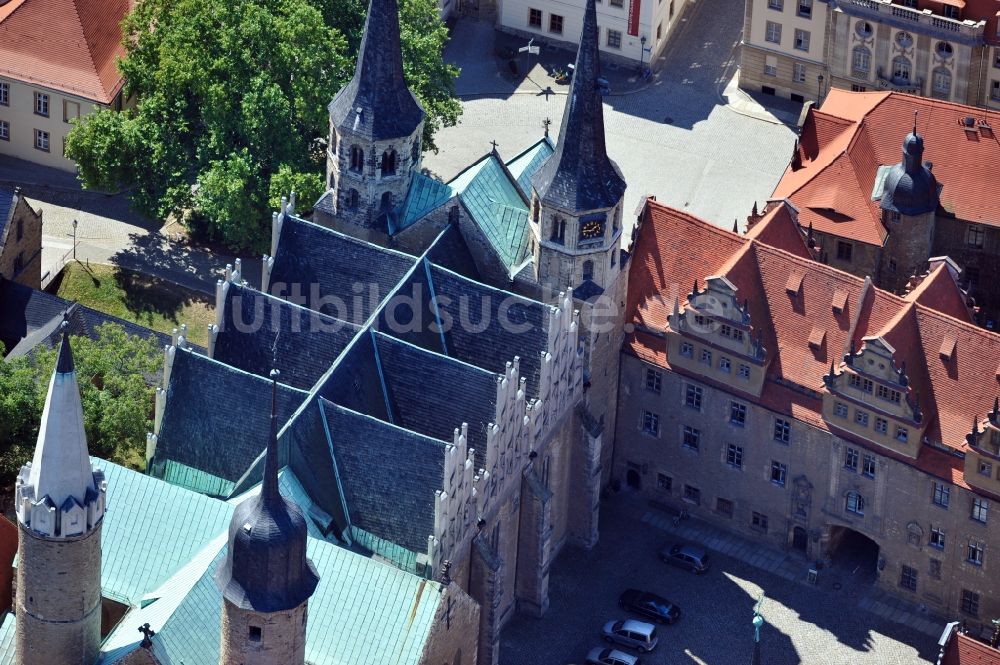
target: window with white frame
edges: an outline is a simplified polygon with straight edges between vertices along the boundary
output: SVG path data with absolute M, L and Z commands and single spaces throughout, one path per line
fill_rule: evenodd
M 659 419 L 658 415 L 652 412 L 644 410 L 642 418 L 642 431 L 647 434 L 654 436 L 657 436 L 659 432 Z
M 0 120 L 0 140 L 10 141 L 10 127 L 9 122 L 4 120 Z
M 35 132 L 35 148 L 41 151 L 49 152 L 50 148 L 50 137 L 49 132 L 36 129 Z
M 39 92 L 34 92 L 34 110 L 35 114 L 46 117 L 49 117 L 49 101 L 50 99 L 48 94 Z
M 864 498 L 857 492 L 852 491 L 846 495 L 845 504 L 845 510 L 854 514 L 860 515 L 864 515 L 865 503 Z
M 742 469 L 743 463 L 743 447 L 735 444 L 728 444 L 726 455 L 726 463 L 731 467 L 738 469 Z
M 857 77 L 867 78 L 869 74 L 871 66 L 871 51 L 866 47 L 858 45 L 852 49 L 852 74 Z
M 992 464 L 989 462 L 981 459 L 979 462 L 978 474 L 988 477 L 992 477 Z
M 706 365 L 711 366 L 712 362 L 712 352 L 707 349 L 702 349 L 700 356 L 700 362 Z
M 735 426 L 742 427 L 746 426 L 747 410 L 747 406 L 738 402 L 732 401 L 731 403 L 730 416 L 730 423 Z
M 800 83 L 804 83 L 806 80 L 806 66 L 801 63 L 793 63 L 793 78 L 794 82 Z
M 773 436 L 774 440 L 786 444 L 790 443 L 790 421 L 780 418 L 775 418 Z
M 748 365 L 741 363 L 738 368 L 738 377 L 744 380 L 748 380 L 750 375 L 750 369 Z
M 702 404 L 703 392 L 702 388 L 688 384 L 686 387 L 685 392 L 685 404 L 689 407 L 700 411 Z
M 888 428 L 888 421 L 885 419 L 880 417 L 876 417 L 875 422 L 874 429 L 876 433 L 883 435 L 887 434 Z
M 719 364 L 719 370 L 724 373 L 728 374 L 731 373 L 731 359 L 727 357 L 720 357 Z
M 967 548 L 967 553 L 966 562 L 979 566 L 983 565 L 984 547 L 982 542 L 975 540 L 969 540 Z
M 683 342 L 680 344 L 679 351 L 680 355 L 689 358 L 693 357 L 694 347 L 691 343 L 687 342 Z
M 869 414 L 863 410 L 857 409 L 855 411 L 855 422 L 858 426 L 867 428 L 869 420 Z
M 848 414 L 848 407 L 845 403 L 839 402 L 835 403 L 834 413 L 836 417 L 843 418 L 847 418 Z
M 685 448 L 696 451 L 700 449 L 700 441 L 701 433 L 700 429 L 690 426 L 684 425 L 682 432 L 682 444 Z
M 645 385 L 646 389 L 650 391 L 658 394 L 661 392 L 662 378 L 662 372 L 648 368 L 646 370 Z
M 9 83 L 4 82 L 0 82 L 0 106 L 9 106 L 10 102 L 10 88 Z
M 783 0 L 768 0 L 768 8 L 774 10 L 779 11 L 783 11 Z
M 798 16 L 805 18 L 811 18 L 812 14 L 813 0 L 798 0 L 798 4 L 797 11 Z
M 939 549 L 944 549 L 946 541 L 946 535 L 944 530 L 939 527 L 932 527 L 930 533 L 929 545 L 930 545 Z
M 934 482 L 933 485 L 932 501 L 935 505 L 946 508 L 949 506 L 950 500 L 950 487 L 947 486 L 941 483 Z
M 985 524 L 987 522 L 988 510 L 988 501 L 977 497 L 978 498 L 973 498 L 972 505 L 971 518 L 974 520 Z
M 781 34 L 782 28 L 781 24 L 767 20 L 765 28 L 765 39 L 767 42 L 780 44 L 781 40 Z
M 867 452 L 863 457 L 862 464 L 862 471 L 863 475 L 874 478 L 876 473 L 876 459 L 874 455 Z
M 799 29 L 795 29 L 795 37 L 793 45 L 795 49 L 803 51 L 808 51 L 810 46 L 810 33 L 811 32 Z
M 895 439 L 899 442 L 904 443 L 908 443 L 908 429 L 901 426 L 897 426 L 895 430 Z
M 844 467 L 849 470 L 856 471 L 858 470 L 859 456 L 859 450 L 849 447 L 846 449 L 845 456 Z
M 911 63 L 909 59 L 903 56 L 896 56 L 892 62 L 892 77 L 894 82 L 901 85 L 909 85 L 911 78 Z
M 781 487 L 784 487 L 786 483 L 787 470 L 787 466 L 784 464 L 776 461 L 772 461 L 771 466 L 771 473 L 770 478 L 772 483 Z

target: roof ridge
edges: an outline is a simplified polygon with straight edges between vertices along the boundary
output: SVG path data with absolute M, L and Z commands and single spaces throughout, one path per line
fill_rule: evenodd
M 424 440 L 429 443 L 435 444 L 445 449 L 453 445 L 453 442 L 435 438 L 381 419 L 343 406 L 320 395 L 317 400 L 322 409 L 321 416 L 327 420 L 327 408 L 332 406 L 335 410 L 340 410 L 361 418 L 387 427 L 392 429 L 401 431 Z
M 105 89 L 106 94 L 111 91 L 106 90 L 95 60 L 91 41 L 89 37 L 87 28 L 84 22 L 83 16 L 80 11 L 78 6 L 81 0 L 72 0 L 73 10 L 76 16 L 79 27 L 83 36 L 89 63 L 97 80 L 102 89 Z
M 529 145 L 529 146 L 513 157 L 504 162 L 508 164 L 512 163 L 525 156 L 543 142 L 548 143 L 551 148 L 552 144 L 548 136 L 544 136 L 542 138 Z
M 943 260 L 938 266 L 933 269 L 908 293 L 902 297 L 909 302 L 917 302 L 922 294 L 925 292 L 935 283 L 942 270 L 947 270 L 947 265 Z
M 649 197 L 646 200 L 647 204 L 652 204 L 659 209 L 685 217 L 687 221 L 695 223 L 705 229 L 727 238 L 738 240 L 742 240 L 743 236 L 705 220 L 689 212 L 658 201 L 655 198 Z

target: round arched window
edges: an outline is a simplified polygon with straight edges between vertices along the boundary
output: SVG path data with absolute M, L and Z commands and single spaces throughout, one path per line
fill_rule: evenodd
M 902 48 L 909 48 L 913 43 L 913 38 L 911 34 L 905 31 L 901 31 L 896 34 L 895 41 L 898 46 Z
M 871 37 L 873 33 L 873 28 L 871 24 L 865 21 L 858 21 L 855 26 L 855 30 L 857 35 L 862 38 L 866 39 Z
M 951 57 L 953 53 L 953 48 L 951 44 L 947 42 L 942 41 L 937 43 L 936 48 L 937 55 L 942 58 L 946 59 Z

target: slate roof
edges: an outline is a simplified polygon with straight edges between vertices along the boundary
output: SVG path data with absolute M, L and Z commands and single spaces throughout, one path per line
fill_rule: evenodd
M 234 368 L 191 351 L 176 350 L 151 473 L 160 476 L 167 461 L 177 462 L 229 481 L 237 481 L 264 449 L 268 436 L 271 392 L 269 380 Z M 279 384 L 278 407 L 280 422 L 284 423 L 305 399 L 305 392 Z
M 509 171 L 516 180 L 518 187 L 527 199 L 531 199 L 531 177 L 545 162 L 554 152 L 554 145 L 547 135 L 537 142 L 510 160 L 506 164 Z
M 334 98 L 329 106 L 331 122 L 343 131 L 374 141 L 408 137 L 416 131 L 425 116 L 420 104 L 406 84 L 403 68 L 397 0 L 370 0 L 355 73 L 351 81 Z
M 4 237 L 4 231 L 12 216 L 14 205 L 14 193 L 11 188 L 0 186 L 0 242 Z
M 447 443 L 391 425 L 373 417 L 360 414 L 324 400 L 323 407 L 334 455 L 339 483 L 342 489 L 351 523 L 368 532 L 416 552 L 426 552 L 429 535 L 433 534 L 435 492 L 442 488 Z
M 450 224 L 438 237 L 425 254 L 427 260 L 437 265 L 452 271 L 472 280 L 480 281 L 480 275 L 473 256 L 459 228 Z
M 500 259 L 509 270 L 519 266 L 528 256 L 528 203 L 512 176 L 495 152 L 487 155 L 454 178 L 448 184 L 457 195 Z
M 580 42 L 572 81 L 554 154 L 531 177 L 531 184 L 543 203 L 571 211 L 587 211 L 614 207 L 622 198 L 627 185 L 618 167 L 607 155 L 605 137 L 602 100 L 598 82 L 600 78 L 599 31 L 597 23 L 595 0 L 587 0 Z
M 920 403 L 927 424 L 926 437 L 945 451 L 921 444 L 917 460 L 897 459 L 965 488 L 961 457 L 946 450 L 963 453 L 974 416 L 988 413 L 1000 389 L 1000 336 L 971 324 L 968 311 L 960 307 L 962 294 L 953 278 L 941 272 L 949 269 L 942 263 L 906 298 L 867 286 L 860 278 L 750 238 L 738 236 L 651 201 L 646 206 L 630 272 L 630 292 L 627 319 L 638 326 L 637 332 L 626 337 L 626 351 L 649 362 L 670 367 L 663 339 L 656 334 L 663 330 L 675 296 L 685 301 L 688 283 L 712 274 L 726 277 L 738 288 L 737 299 L 749 301 L 752 328 L 760 335 L 771 362 L 759 402 L 780 413 L 787 413 L 825 430 L 831 428 L 821 414 L 822 379 L 832 361 L 837 363 L 852 343 L 859 349 L 865 336 L 884 336 L 895 349 L 897 365 L 905 360 L 911 385 L 919 391 Z M 687 256 L 672 252 L 673 238 L 683 238 Z M 809 345 L 822 331 L 822 346 Z M 949 358 L 941 354 L 944 347 L 954 350 Z M 795 294 L 789 294 L 789 284 L 797 285 Z M 712 383 L 711 378 L 698 375 L 699 380 Z M 853 436 L 838 430 L 840 436 Z
M 266 378 L 275 363 L 273 349 L 277 338 L 277 364 L 283 384 L 306 390 L 312 387 L 359 330 L 357 326 L 265 294 L 253 289 L 231 283 L 228 288 L 223 323 L 217 337 L 213 357 L 218 361 Z
M 307 306 L 351 323 L 363 324 L 378 305 L 401 280 L 417 261 L 414 257 L 379 247 L 292 216 L 286 216 L 283 223 L 271 275 L 269 292 L 283 298 L 292 285 L 299 285 L 300 293 L 310 300 Z M 361 311 L 353 311 L 353 300 L 359 294 L 363 296 Z M 279 294 L 276 289 L 279 284 L 285 285 L 286 291 Z
M 449 185 L 420 173 L 414 173 L 406 198 L 398 213 L 399 224 L 389 229 L 390 234 L 394 234 L 411 226 L 433 210 L 444 204 L 455 194 Z
M 1000 227 L 1000 203 L 994 195 L 996 176 L 990 165 L 1000 160 L 1000 146 L 992 135 L 1000 126 L 1000 112 L 927 98 L 892 92 L 855 93 L 833 88 L 820 109 L 810 109 L 801 133 L 798 155 L 775 188 L 774 196 L 791 200 L 800 209 L 799 222 L 805 228 L 812 222 L 816 231 L 875 245 L 882 245 L 888 233 L 881 222 L 881 211 L 873 189 L 880 169 L 901 163 L 901 144 L 912 127 L 914 110 L 918 112 L 917 124 L 924 143 L 923 159 L 933 163 L 933 176 L 941 184 L 940 205 L 961 220 Z M 974 117 L 973 127 L 965 129 L 965 117 Z M 980 127 L 980 120 L 993 130 Z
M 0 8 L 0 74 L 35 86 L 39 85 L 62 91 L 107 105 L 111 103 L 125 82 L 117 69 L 115 58 L 125 55 L 119 26 L 130 9 L 130 0 L 12 0 Z M 61 112 L 53 107 L 53 116 Z

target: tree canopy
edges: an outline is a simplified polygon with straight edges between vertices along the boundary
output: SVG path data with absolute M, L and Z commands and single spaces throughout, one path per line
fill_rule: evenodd
M 71 340 L 90 454 L 136 469 L 144 468 L 146 433 L 152 430 L 155 384 L 162 369 L 163 355 L 155 340 L 130 336 L 117 324 L 107 323 L 97 328 L 98 340 L 75 336 Z M 22 465 L 30 459 L 35 446 L 49 383 L 56 359 L 56 350 L 38 349 L 30 356 L 0 362 L 0 487 L 10 484 Z
M 192 227 L 238 250 L 263 248 L 268 235 L 270 211 L 289 186 L 299 187 L 300 200 L 311 202 L 322 192 L 328 119 L 326 108 L 333 96 L 351 77 L 367 7 L 363 0 L 142 0 L 122 24 L 126 54 L 120 65 L 130 103 L 123 111 L 104 110 L 85 116 L 67 136 L 66 153 L 76 164 L 86 187 L 110 190 L 129 187 L 134 205 L 142 212 L 158 219 L 187 210 Z M 428 113 L 422 145 L 433 150 L 436 129 L 456 122 L 461 109 L 452 95 L 457 70 L 442 60 L 447 31 L 439 19 L 435 0 L 401 0 L 400 14 L 404 64 L 408 82 Z

